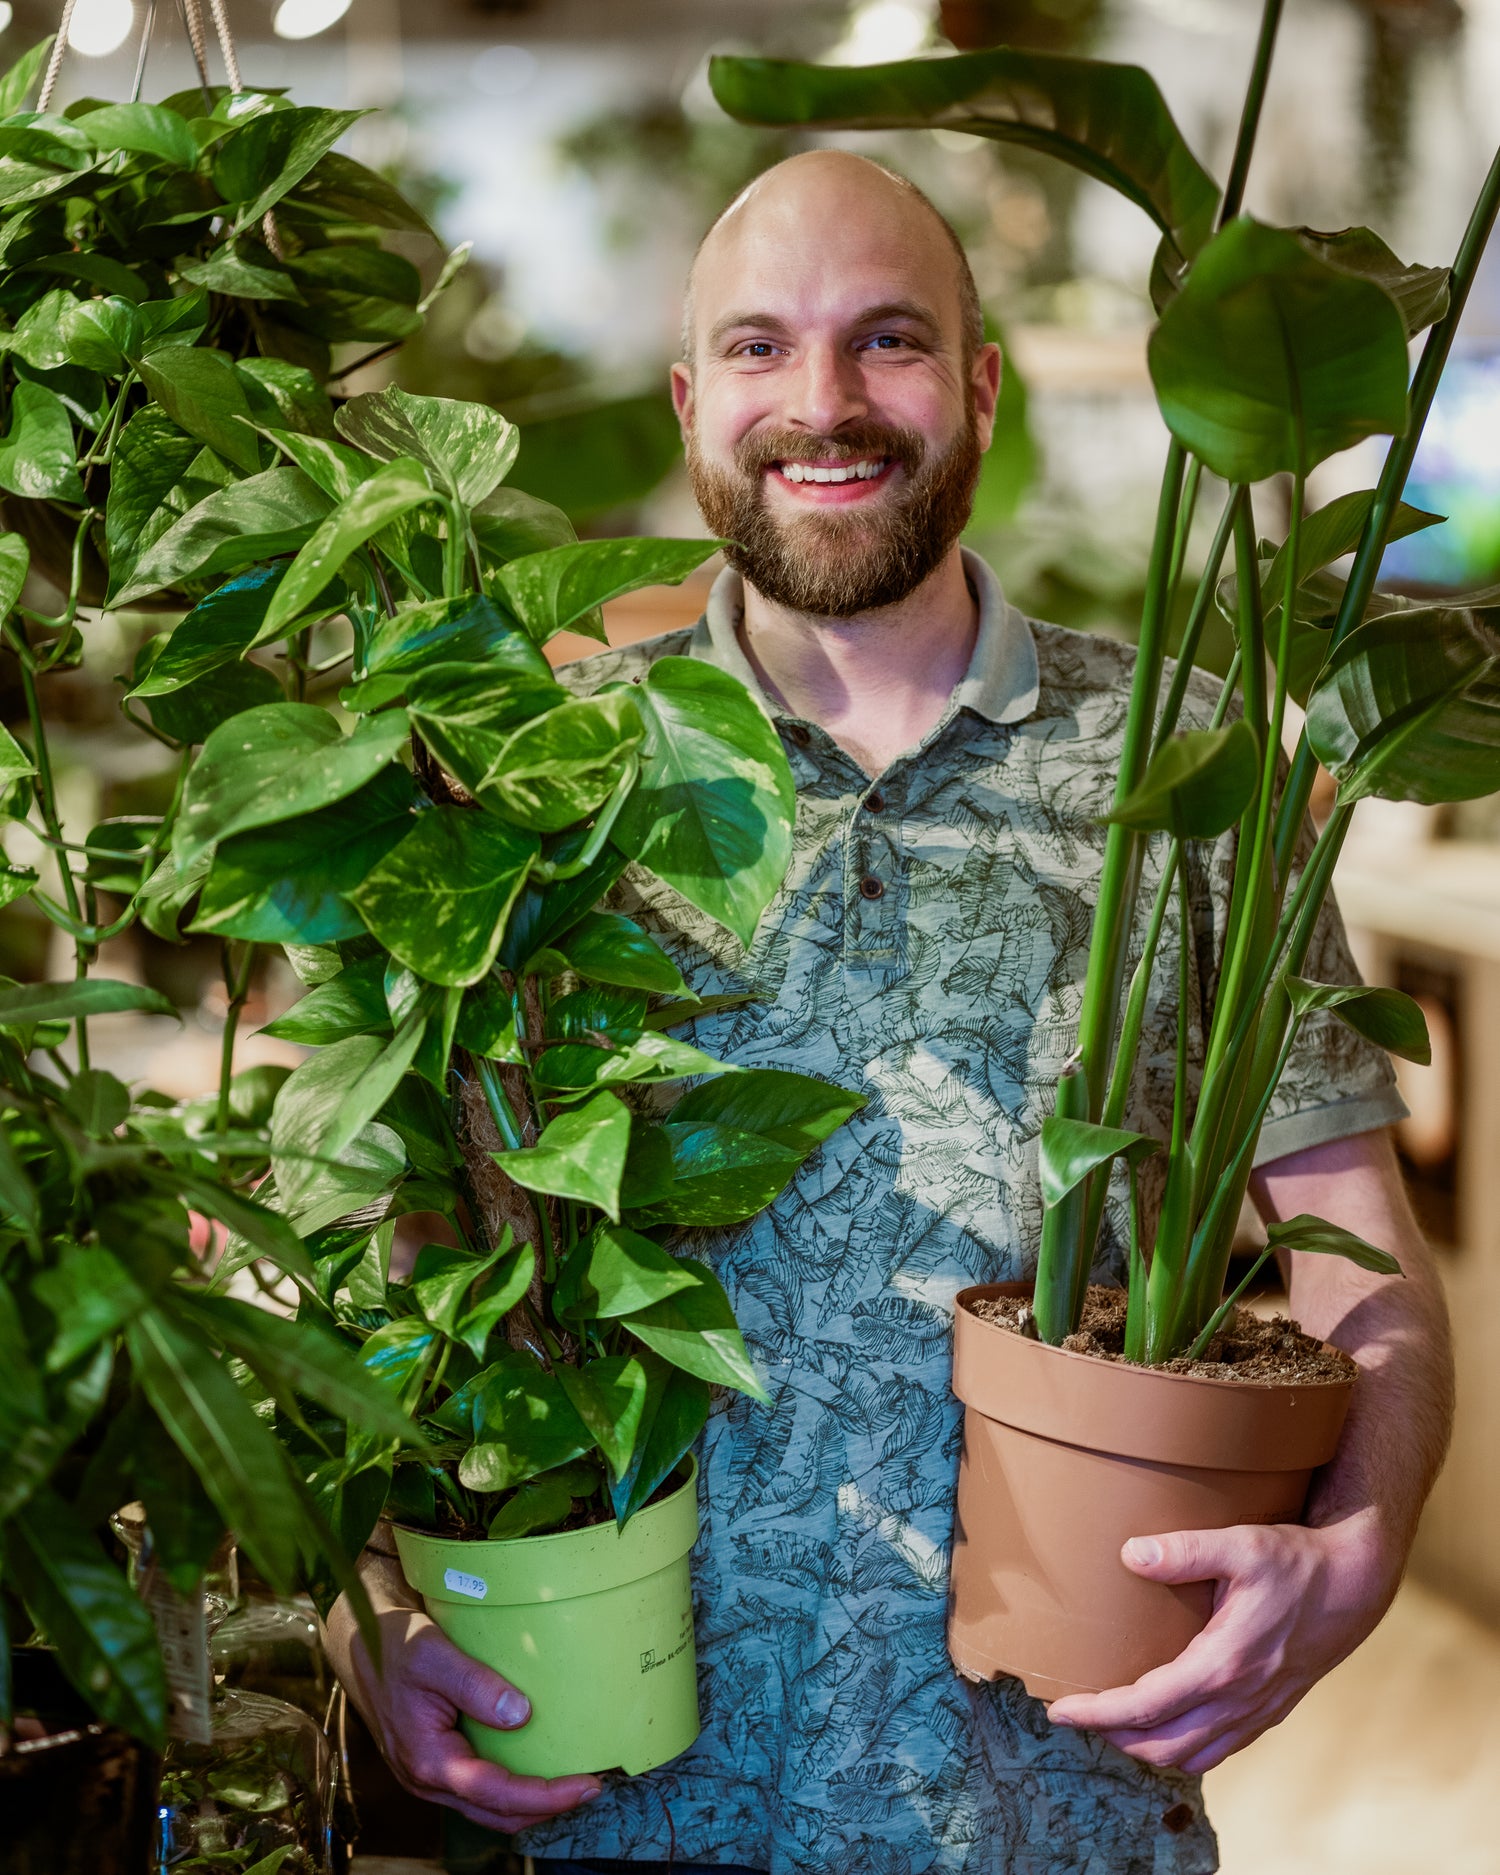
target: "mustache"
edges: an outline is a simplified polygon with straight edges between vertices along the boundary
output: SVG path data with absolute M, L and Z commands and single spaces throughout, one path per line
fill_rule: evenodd
M 798 431 L 760 431 L 746 436 L 734 447 L 735 466 L 742 474 L 755 475 L 782 462 L 840 464 L 875 457 L 894 459 L 909 475 L 918 469 L 927 453 L 924 441 L 916 430 L 869 422 L 844 427 L 835 435 L 821 437 Z

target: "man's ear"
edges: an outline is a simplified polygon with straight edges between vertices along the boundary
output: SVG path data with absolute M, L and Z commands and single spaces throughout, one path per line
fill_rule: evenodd
M 691 367 L 687 363 L 679 362 L 672 365 L 670 373 L 670 386 L 672 400 L 684 442 L 686 442 L 693 425 L 693 379 Z
M 976 423 L 981 449 L 988 450 L 993 436 L 994 422 L 1003 370 L 1001 350 L 998 344 L 991 342 L 982 346 L 976 354 L 971 373 L 971 393 L 973 397 Z

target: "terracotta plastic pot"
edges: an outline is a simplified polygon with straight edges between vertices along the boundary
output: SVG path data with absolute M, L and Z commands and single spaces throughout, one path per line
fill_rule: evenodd
M 404 1573 L 438 1626 L 458 1647 L 501 1673 L 529 1697 L 533 1716 L 518 1730 L 500 1730 L 464 1718 L 462 1728 L 479 1755 L 521 1774 L 549 1777 L 622 1768 L 631 1776 L 655 1768 L 687 1749 L 700 1732 L 689 1557 L 698 1529 L 695 1460 L 673 1494 L 633 1515 L 621 1533 L 612 1522 L 558 1534 L 470 1542 L 397 1526 L 395 1536 Z
M 1312 1471 L 1333 1457 L 1354 1382 L 1267 1386 L 1165 1373 L 1077 1354 L 1022 1337 L 971 1313 L 973 1303 L 998 1296 L 1030 1296 L 1028 1283 L 968 1287 L 956 1298 L 953 1390 L 966 1406 L 950 1584 L 948 1643 L 952 1662 L 971 1680 L 1018 1676 L 1030 1694 L 1043 1699 L 1125 1685 L 1176 1656 L 1206 1623 L 1212 1609 L 1213 1583 L 1168 1586 L 1143 1580 L 1124 1567 L 1120 1547 L 1133 1535 L 1300 1520 Z

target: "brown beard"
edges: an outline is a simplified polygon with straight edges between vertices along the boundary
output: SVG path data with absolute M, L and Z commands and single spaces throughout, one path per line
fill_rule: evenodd
M 910 594 L 938 567 L 968 522 L 982 458 L 973 409 L 968 410 L 963 431 L 942 455 L 933 459 L 916 431 L 871 423 L 851 427 L 828 439 L 799 433 L 760 433 L 744 438 L 736 449 L 733 472 L 705 462 L 690 434 L 686 460 L 693 492 L 708 528 L 728 543 L 724 557 L 767 600 L 808 617 L 845 618 L 898 603 Z M 788 461 L 848 462 L 871 457 L 892 457 L 907 474 L 906 485 L 872 514 L 833 510 L 781 520 L 771 514 L 764 481 L 771 464 Z

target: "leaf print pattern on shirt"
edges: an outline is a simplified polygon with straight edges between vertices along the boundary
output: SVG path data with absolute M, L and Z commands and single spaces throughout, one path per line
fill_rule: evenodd
M 697 993 L 753 993 L 755 1003 L 701 1018 L 682 1034 L 739 1065 L 795 1068 L 863 1091 L 870 1104 L 813 1156 L 771 1210 L 740 1230 L 685 1234 L 723 1280 L 772 1397 L 719 1399 L 700 1447 L 703 1529 L 694 1560 L 704 1734 L 682 1758 L 523 1838 L 534 1856 L 665 1859 L 669 1809 L 681 1860 L 732 1863 L 783 1875 L 1203 1875 L 1217 1864 L 1195 1779 L 1148 1769 L 1087 1734 L 1054 1730 L 1015 1680 L 971 1686 L 951 1668 L 944 1643 L 947 1562 L 962 1420 L 949 1386 L 952 1296 L 964 1284 L 1028 1274 L 1041 1217 L 1035 1141 L 1072 1048 L 1104 837 L 1095 820 L 1112 791 L 1133 652 L 1117 643 L 1028 622 L 1006 605 L 988 569 L 967 556 L 982 619 L 973 668 L 985 706 L 955 705 L 922 745 L 879 777 L 880 812 L 865 809 L 872 781 L 818 728 L 783 738 L 799 791 L 792 865 L 748 952 L 661 884 L 627 872 L 617 902 L 667 946 Z M 1386 1058 L 1335 1024 L 1310 1026 L 1276 1101 L 1266 1156 L 1384 1123 L 1399 1111 Z M 659 655 L 708 656 L 743 677 L 733 575 L 721 579 L 699 628 L 567 668 L 563 679 L 581 690 L 637 676 Z M 1197 972 L 1188 1012 L 1190 1053 L 1201 1058 L 1230 849 L 1221 841 L 1189 865 Z M 1176 987 L 1154 987 L 1128 1126 L 1162 1135 L 1169 1127 Z M 1330 980 L 1351 970 L 1335 914 L 1324 922 L 1307 974 Z M 1101 1240 L 1100 1275 L 1119 1281 L 1123 1213 L 1116 1193 Z M 1206 722 L 1213 697 L 1195 682 L 1185 720 Z M 1186 1802 L 1194 1822 L 1181 1833 L 1163 1829 L 1162 1813 Z M 887 890 L 867 902 L 857 882 L 874 870 Z

